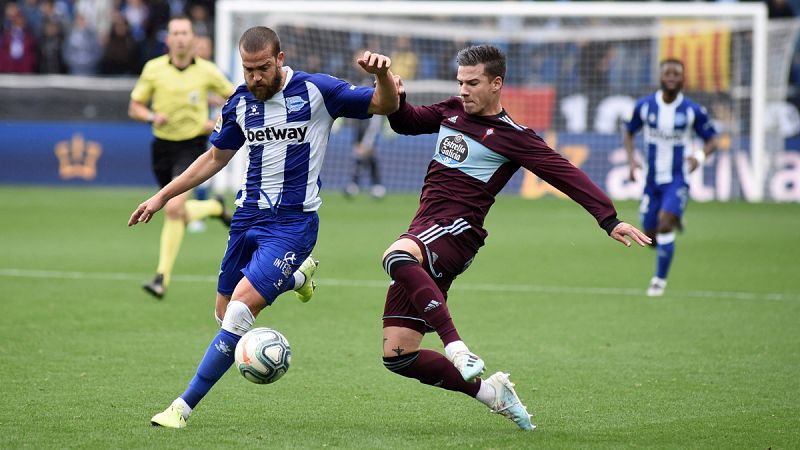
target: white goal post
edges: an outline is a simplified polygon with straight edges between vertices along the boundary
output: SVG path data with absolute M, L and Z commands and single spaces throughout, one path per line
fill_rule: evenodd
M 711 46 L 727 46 L 725 56 L 718 61 L 702 59 L 690 71 L 710 62 L 715 66 L 706 81 L 700 80 L 699 90 L 714 91 L 714 96 L 726 96 L 732 118 L 728 131 L 731 136 L 731 154 L 738 152 L 739 159 L 749 163 L 749 178 L 733 196 L 759 202 L 765 198 L 766 177 L 770 169 L 770 152 L 764 120 L 767 113 L 768 22 L 766 6 L 760 3 L 640 2 L 462 2 L 275 1 L 219 0 L 216 5 L 215 60 L 234 80 L 242 80 L 236 43 L 241 33 L 250 26 L 263 25 L 275 28 L 285 41 L 281 26 L 314 31 L 316 38 L 308 43 L 291 42 L 292 50 L 315 56 L 321 70 L 346 79 L 353 60 L 346 58 L 340 65 L 325 56 L 330 52 L 350 56 L 339 47 L 357 40 L 398 46 L 404 35 L 418 45 L 431 46 L 414 56 L 415 76 L 409 77 L 409 91 L 427 91 L 433 94 L 430 103 L 457 93 L 453 76 L 443 75 L 436 51 L 449 52 L 444 57 L 455 58 L 449 43 L 504 42 L 517 53 L 509 56 L 509 68 L 522 59 L 526 68 L 517 70 L 517 83 L 523 94 L 540 100 L 541 87 L 551 85 L 558 92 L 549 97 L 555 108 L 562 107 L 563 111 L 550 113 L 545 126 L 531 126 L 550 142 L 548 132 L 565 132 L 559 139 L 567 148 L 581 138 L 572 131 L 600 127 L 591 117 L 587 126 L 565 112 L 599 108 L 593 100 L 567 95 L 582 84 L 565 85 L 539 60 L 554 55 L 560 67 L 581 57 L 586 42 L 611 43 L 602 47 L 604 52 L 619 47 L 609 71 L 617 74 L 614 82 L 624 88 L 631 73 L 645 86 L 633 90 L 637 96 L 658 87 L 655 67 L 659 56 L 664 54 L 664 37 L 677 32 L 683 22 L 706 24 L 713 29 L 725 29 L 710 39 Z M 703 50 L 686 43 L 683 50 L 690 57 Z M 347 175 L 332 175 L 334 188 L 338 188 Z M 610 155 L 595 168 L 607 172 L 605 166 L 617 156 Z M 408 187 L 400 180 L 390 179 L 388 184 L 402 190 Z M 585 145 L 603 147 L 603 135 Z M 621 186 L 616 198 L 634 198 L 625 194 Z M 292 65 L 293 54 L 287 50 L 287 65 Z M 296 69 L 313 71 L 299 62 Z M 584 135 L 595 139 L 597 129 Z M 526 180 L 520 180 L 522 187 L 517 189 L 524 192 Z M 633 42 L 632 48 L 616 44 Z M 648 38 L 637 46 L 636 39 Z M 372 50 L 390 53 L 381 47 Z M 597 57 L 598 65 L 607 61 Z M 686 33 L 697 33 L 696 27 Z M 615 139 L 610 132 L 607 141 Z

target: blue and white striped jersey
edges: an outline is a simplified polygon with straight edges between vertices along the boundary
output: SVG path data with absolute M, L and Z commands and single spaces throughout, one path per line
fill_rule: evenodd
M 370 87 L 357 87 L 326 74 L 309 74 L 284 66 L 287 75 L 283 89 L 264 102 L 257 100 L 248 90 L 246 84 L 240 85 L 223 108 L 221 116 L 210 139 L 212 144 L 219 149 L 236 150 L 246 145 L 248 156 L 246 173 L 235 203 L 241 207 L 288 209 L 298 211 L 316 211 L 322 203 L 319 194 L 321 184 L 320 173 L 333 121 L 338 117 L 364 119 L 370 117 L 367 112 L 374 90 Z
M 688 184 L 688 165 L 684 161 L 691 154 L 692 142 L 692 130 L 705 141 L 714 137 L 717 133 L 705 109 L 681 93 L 674 101 L 668 104 L 663 101 L 662 90 L 638 99 L 631 119 L 626 125 L 629 133 L 634 134 L 644 127 L 645 158 L 647 169 L 646 184 L 649 186 L 666 184 L 676 182 Z

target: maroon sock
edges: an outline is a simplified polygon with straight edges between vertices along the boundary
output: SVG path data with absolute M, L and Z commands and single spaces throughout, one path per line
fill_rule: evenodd
M 480 377 L 472 382 L 465 381 L 460 373 L 444 355 L 430 350 L 422 349 L 415 353 L 393 357 L 384 357 L 384 363 L 389 370 L 409 378 L 414 378 L 425 384 L 453 391 L 462 392 L 472 397 L 476 397 L 481 385 Z
M 437 333 L 445 345 L 461 339 L 452 320 L 443 295 L 428 273 L 420 266 L 416 264 L 408 264 L 398 267 L 394 272 L 393 277 L 395 281 L 401 285 L 422 317 Z

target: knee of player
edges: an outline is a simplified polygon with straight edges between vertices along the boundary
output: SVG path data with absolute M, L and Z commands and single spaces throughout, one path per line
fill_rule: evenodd
M 419 351 L 399 355 L 393 354 L 388 355 L 384 352 L 383 363 L 385 368 L 390 371 L 396 373 L 401 373 L 413 364 L 419 356 Z
M 254 314 L 246 304 L 237 300 L 232 300 L 228 305 L 221 326 L 222 329 L 240 336 L 244 335 L 248 331 L 252 328 L 255 318 Z
M 389 249 L 384 255 L 382 263 L 384 269 L 389 276 L 393 279 L 397 270 L 401 267 L 408 265 L 416 265 L 420 263 L 415 256 L 408 252 L 403 250 L 393 250 Z
M 672 233 L 675 229 L 675 225 L 673 222 L 669 221 L 665 221 L 663 222 L 659 222 L 656 235 L 657 237 L 659 234 Z

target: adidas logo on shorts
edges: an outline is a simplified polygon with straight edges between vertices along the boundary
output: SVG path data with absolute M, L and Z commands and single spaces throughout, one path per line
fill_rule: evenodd
M 431 300 L 425 308 L 423 312 L 426 313 L 440 306 L 442 304 L 436 300 Z

